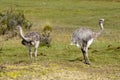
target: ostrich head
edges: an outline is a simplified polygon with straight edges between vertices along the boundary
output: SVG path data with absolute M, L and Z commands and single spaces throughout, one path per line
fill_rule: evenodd
M 99 22 L 99 23 L 103 23 L 104 21 L 104 19 L 100 19 Z
M 99 23 L 101 30 L 105 29 L 103 27 L 104 19 L 100 19 L 99 22 Z
M 16 28 L 19 32 L 20 37 L 25 40 L 29 42 L 31 40 L 28 38 L 24 37 L 22 29 L 23 28 L 19 25 L 17 25 Z
M 17 25 L 16 28 L 17 30 L 21 30 L 21 26 L 19 25 Z

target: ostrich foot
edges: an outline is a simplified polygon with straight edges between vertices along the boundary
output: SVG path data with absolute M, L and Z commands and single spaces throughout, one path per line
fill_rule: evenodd
M 86 63 L 84 64 L 91 65 L 89 61 L 88 62 L 84 62 Z

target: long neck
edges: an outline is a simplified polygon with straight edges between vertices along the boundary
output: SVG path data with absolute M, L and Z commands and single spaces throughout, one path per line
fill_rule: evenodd
M 20 36 L 23 40 L 25 38 L 23 34 L 22 28 L 20 26 L 19 29 Z
M 19 28 L 20 37 L 28 42 L 30 41 L 30 39 L 25 37 L 23 34 L 23 32 L 21 26 Z
M 100 31 L 96 33 L 96 38 L 100 36 L 102 34 L 104 30 L 103 23 L 99 23 L 100 29 Z
M 101 31 L 104 31 L 103 23 L 99 23 L 99 25 L 101 29 Z

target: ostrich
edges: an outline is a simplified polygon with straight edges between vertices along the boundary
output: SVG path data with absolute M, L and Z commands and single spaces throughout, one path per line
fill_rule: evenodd
M 88 56 L 88 49 L 90 45 L 91 45 L 93 41 L 103 33 L 104 29 L 103 25 L 104 21 L 104 19 L 100 19 L 99 21 L 100 31 L 98 32 L 97 33 L 92 31 L 92 30 L 85 28 L 81 28 L 74 31 L 72 35 L 71 41 L 71 45 L 76 45 L 77 47 L 81 47 L 81 50 L 83 54 L 84 59 L 86 64 L 90 64 L 90 62 Z
M 37 50 L 39 46 L 40 42 L 40 35 L 36 32 L 30 32 L 28 33 L 24 36 L 22 29 L 23 28 L 19 25 L 17 25 L 17 29 L 19 30 L 20 37 L 22 38 L 22 42 L 21 43 L 26 46 L 27 46 L 27 47 L 29 51 L 30 58 L 32 58 L 32 54 L 31 47 L 34 46 L 34 56 L 36 59 L 37 55 Z

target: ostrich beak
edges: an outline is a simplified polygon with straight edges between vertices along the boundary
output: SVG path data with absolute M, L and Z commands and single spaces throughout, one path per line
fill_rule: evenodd
M 18 30 L 22 28 L 20 27 L 22 26 L 18 25 L 16 26 L 16 30 Z
M 104 19 L 103 18 L 98 21 L 100 21 L 104 22 Z

